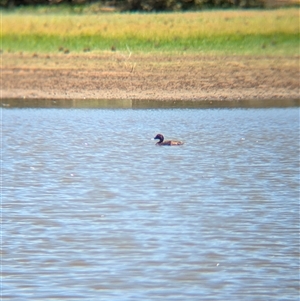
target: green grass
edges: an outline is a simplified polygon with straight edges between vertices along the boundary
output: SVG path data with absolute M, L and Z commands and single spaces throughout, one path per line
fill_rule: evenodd
M 116 50 L 138 52 L 180 52 L 184 51 L 220 54 L 258 54 L 293 55 L 299 54 L 299 9 L 294 9 L 235 11 L 210 11 L 187 13 L 149 14 L 123 14 L 119 13 L 81 14 L 40 13 L 36 15 L 32 12 L 2 12 L 1 19 L 1 47 L 3 52 L 33 52 L 50 53 L 67 50 L 80 53 L 85 49 L 95 52 Z

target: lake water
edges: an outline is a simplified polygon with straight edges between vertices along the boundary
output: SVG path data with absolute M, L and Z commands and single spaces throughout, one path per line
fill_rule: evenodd
M 299 107 L 278 108 L 274 108 L 138 109 L 115 109 L 2 108 L 2 300 L 113 300 L 117 301 L 188 300 L 254 300 L 299 300 Z M 165 137 L 183 140 L 185 145 L 177 147 L 158 147 L 152 139 L 157 133 L 163 133 Z

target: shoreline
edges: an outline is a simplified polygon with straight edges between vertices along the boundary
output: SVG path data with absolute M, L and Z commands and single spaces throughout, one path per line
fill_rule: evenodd
M 4 108 L 62 108 L 67 109 L 65 108 L 104 109 L 147 109 L 180 108 L 227 108 L 279 108 L 300 107 L 300 99 L 275 99 L 263 100 L 259 99 L 253 100 L 205 100 L 199 101 L 191 100 L 134 100 L 128 99 L 124 100 L 116 99 L 100 99 L 102 100 L 89 99 L 23 99 L 6 98 L 1 100 L 0 105 Z
M 1 99 L 14 99 L 83 100 L 111 100 L 170 101 L 226 101 L 255 100 L 266 101 L 271 99 L 276 100 L 299 99 L 299 56 L 286 57 L 226 56 L 215 56 L 192 54 L 187 55 L 153 54 L 139 54 L 131 56 L 130 60 L 120 54 L 78 55 L 46 55 L 2 54 L 1 83 Z

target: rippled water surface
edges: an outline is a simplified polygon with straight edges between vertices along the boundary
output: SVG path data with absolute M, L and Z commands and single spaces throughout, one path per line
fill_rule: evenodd
M 2 201 L 2 300 L 172 300 L 265 300 L 299 300 L 299 108 L 236 109 L 17 109 L 2 109 L 2 168 L 3 178 Z M 157 147 L 152 139 L 159 131 L 169 138 L 184 140 L 185 144 L 179 147 Z

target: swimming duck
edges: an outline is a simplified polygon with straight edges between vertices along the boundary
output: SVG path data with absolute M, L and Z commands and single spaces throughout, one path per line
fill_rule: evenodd
M 156 143 L 156 145 L 170 145 L 168 146 L 177 145 L 182 145 L 183 143 L 184 142 L 172 140 L 164 141 L 164 136 L 162 134 L 158 134 L 153 138 L 155 139 L 159 139 L 159 142 Z

